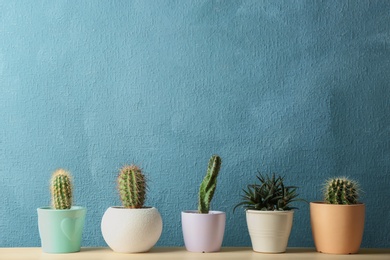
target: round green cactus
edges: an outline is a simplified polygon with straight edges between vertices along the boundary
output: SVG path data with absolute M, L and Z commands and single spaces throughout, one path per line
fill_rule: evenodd
M 338 177 L 336 178 L 332 178 L 327 181 L 324 188 L 324 199 L 326 203 L 331 204 L 346 204 L 344 205 L 356 204 L 358 203 L 359 193 L 359 186 L 357 182 L 344 177 Z
M 125 208 L 143 208 L 145 200 L 147 188 L 146 179 L 140 168 L 134 165 L 125 166 L 121 169 L 117 180 L 118 184 L 118 189 L 122 203 Z
M 54 171 L 51 180 L 51 187 L 52 203 L 52 207 L 56 209 L 70 209 L 72 205 L 73 189 L 72 184 L 72 180 L 71 176 L 69 172 L 63 169 L 56 169 L 58 170 Z

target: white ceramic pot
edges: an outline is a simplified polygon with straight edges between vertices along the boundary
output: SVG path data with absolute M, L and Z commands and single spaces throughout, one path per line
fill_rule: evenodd
M 107 209 L 102 218 L 101 227 L 102 234 L 104 239 L 108 245 L 113 251 L 121 253 L 136 253 L 149 251 L 157 242 L 161 235 L 162 231 L 162 219 L 158 210 L 154 207 L 135 209 L 129 209 L 121 207 L 111 207 Z
M 257 252 L 268 253 L 282 253 L 286 251 L 288 241 L 292 226 L 293 220 L 293 211 L 268 211 L 246 210 L 246 218 L 249 232 L 252 244 L 253 250 Z
M 196 252 L 213 252 L 220 251 L 224 235 L 226 216 L 225 212 L 219 211 L 211 211 L 207 214 L 200 214 L 195 210 L 190 211 L 184 211 L 181 213 L 182 221 L 182 228 L 184 241 L 187 251 Z

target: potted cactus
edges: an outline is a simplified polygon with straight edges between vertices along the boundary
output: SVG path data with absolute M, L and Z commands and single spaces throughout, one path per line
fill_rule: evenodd
M 73 195 L 72 178 L 70 173 L 63 169 L 57 169 L 52 175 L 50 188 L 52 197 L 52 206 L 43 207 L 37 208 L 38 216 L 38 221 L 39 233 L 41 240 L 42 250 L 47 253 L 68 253 L 80 251 L 82 232 L 85 220 L 86 210 L 84 207 L 76 206 L 72 206 Z
M 182 211 L 181 215 L 183 236 L 186 249 L 192 252 L 215 252 L 220 250 L 222 243 L 224 234 L 226 218 L 225 212 L 219 211 L 210 211 L 210 204 L 216 189 L 217 178 L 221 165 L 221 158 L 217 155 L 213 155 L 209 160 L 207 172 L 200 186 L 198 200 L 198 210 L 190 210 Z
M 310 202 L 310 217 L 313 237 L 316 249 L 319 252 L 333 254 L 352 254 L 358 252 L 363 237 L 365 214 L 365 204 L 359 202 L 359 186 L 357 182 L 348 178 L 342 177 L 328 179 L 324 185 L 324 202 Z
M 137 253 L 149 251 L 157 242 L 162 232 L 162 219 L 158 210 L 154 207 L 146 207 L 144 204 L 146 198 L 147 184 L 145 176 L 140 168 L 135 165 L 130 165 L 122 168 L 117 179 L 118 190 L 123 206 L 113 206 L 108 208 L 103 215 L 101 223 L 101 229 L 104 240 L 113 251 L 121 253 Z
M 271 176 L 259 174 L 256 178 L 260 181 L 260 185 L 256 183 L 248 185 L 242 196 L 242 201 L 234 207 L 233 212 L 238 206 L 243 206 L 246 211 L 246 219 L 253 250 L 256 252 L 267 253 L 282 253 L 286 251 L 287 245 L 293 222 L 293 209 L 298 209 L 290 204 L 296 201 L 304 201 L 303 199 L 299 199 L 296 191 L 298 187 L 294 186 L 284 186 L 284 177 L 278 176 L 277 178 L 274 173 Z

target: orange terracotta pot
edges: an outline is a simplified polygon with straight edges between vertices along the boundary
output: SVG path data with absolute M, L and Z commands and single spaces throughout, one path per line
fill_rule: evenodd
M 319 252 L 331 254 L 352 254 L 358 252 L 362 240 L 364 228 L 365 212 L 365 204 L 345 205 L 328 204 L 321 202 L 310 202 L 310 213 L 312 232 L 316 250 Z

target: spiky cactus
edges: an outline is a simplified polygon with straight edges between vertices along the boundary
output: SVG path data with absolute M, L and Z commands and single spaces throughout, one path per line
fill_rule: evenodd
M 213 155 L 209 160 L 207 172 L 200 186 L 199 195 L 198 208 L 198 212 L 207 214 L 209 212 L 210 208 L 210 203 L 213 197 L 216 187 L 217 182 L 217 178 L 221 165 L 221 158 L 217 155 Z
M 51 180 L 51 187 L 52 203 L 52 207 L 56 209 L 70 209 L 72 205 L 73 189 L 72 184 L 72 180 L 71 176 L 69 172 L 63 169 L 56 169 L 58 170 L 54 171 Z
M 324 197 L 326 203 L 331 204 L 347 204 L 345 205 L 353 204 L 358 204 L 359 190 L 358 184 L 356 181 L 343 177 L 333 178 L 328 180 L 325 185 Z
M 121 200 L 125 208 L 143 208 L 145 200 L 147 188 L 146 179 L 140 168 L 134 165 L 125 166 L 121 169 L 117 180 L 118 182 L 118 188 Z
M 261 182 L 247 185 L 247 189 L 243 189 L 242 202 L 239 203 L 234 207 L 233 212 L 234 212 L 236 208 L 242 205 L 246 209 L 252 210 L 271 211 L 286 211 L 299 208 L 290 205 L 294 202 L 301 201 L 307 202 L 304 199 L 298 198 L 299 194 L 297 192 L 298 186 L 286 186 L 284 183 L 284 177 L 280 176 L 276 176 L 274 172 L 272 175 L 264 175 L 259 172 L 257 179 Z

